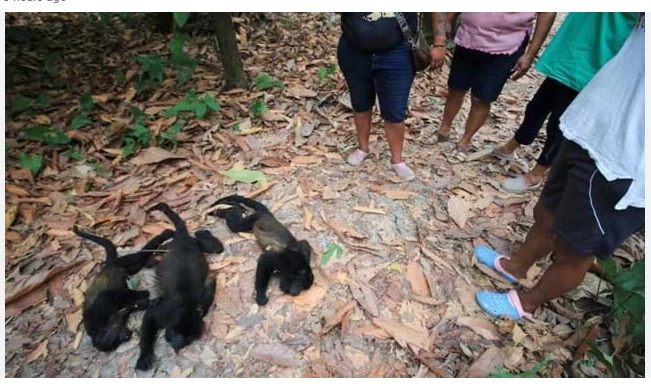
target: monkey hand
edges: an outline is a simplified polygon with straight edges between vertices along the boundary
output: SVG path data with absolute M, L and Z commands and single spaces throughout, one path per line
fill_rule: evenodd
M 261 294 L 257 294 L 256 297 L 256 303 L 261 306 L 265 306 L 268 301 L 268 297 L 266 296 L 267 295 L 263 293 Z
M 138 359 L 135 369 L 145 371 L 151 369 L 153 365 L 154 355 L 152 354 L 147 354 L 145 355 L 141 355 Z

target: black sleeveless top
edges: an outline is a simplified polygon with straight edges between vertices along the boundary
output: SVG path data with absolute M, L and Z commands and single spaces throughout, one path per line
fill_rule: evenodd
M 405 39 L 394 12 L 343 12 L 341 16 L 342 33 L 349 41 L 354 46 L 361 51 L 371 53 L 388 51 L 394 48 Z M 414 36 L 416 34 L 418 26 L 418 17 L 416 12 L 405 12 L 403 14 Z

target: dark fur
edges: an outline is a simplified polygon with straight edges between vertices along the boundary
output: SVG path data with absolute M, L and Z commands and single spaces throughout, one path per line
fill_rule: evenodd
M 223 244 L 208 231 L 197 231 L 194 238 L 189 233 L 185 224 L 176 213 L 163 203 L 159 203 L 150 209 L 162 211 L 175 225 L 175 233 L 168 251 L 156 268 L 157 284 L 161 295 L 146 311 L 142 322 L 140 345 L 140 355 L 135 369 L 148 370 L 153 366 L 155 340 L 159 329 L 164 328 L 166 341 L 177 351 L 199 338 L 203 330 L 203 317 L 213 303 L 216 286 L 215 278 L 209 279 L 208 266 L 204 253 L 223 253 Z
M 86 331 L 91 338 L 94 346 L 101 351 L 110 351 L 115 349 L 122 343 L 128 341 L 131 337 L 131 332 L 126 325 L 129 314 L 134 311 L 145 309 L 149 301 L 149 292 L 130 290 L 127 285 L 127 276 L 135 274 L 143 268 L 153 266 L 152 253 L 146 251 L 158 249 L 161 244 L 172 237 L 174 232 L 170 230 L 166 230 L 151 240 L 138 252 L 118 257 L 116 248 L 110 240 L 93 234 L 82 231 L 75 225 L 72 231 L 79 236 L 90 240 L 104 247 L 106 251 L 106 260 L 102 268 L 86 291 L 83 307 L 83 320 Z
M 310 264 L 311 245 L 305 240 L 298 241 L 284 225 L 278 221 L 267 207 L 257 201 L 237 195 L 231 195 L 217 201 L 213 205 L 223 204 L 232 206 L 231 208 L 216 210 L 211 214 L 225 219 L 228 227 L 233 232 L 252 232 L 256 237 L 258 243 L 263 251 L 258 260 L 255 279 L 256 301 L 258 305 L 265 305 L 268 301 L 266 291 L 272 274 L 276 273 L 280 279 L 280 289 L 285 293 L 295 296 L 310 288 L 314 279 Z M 251 208 L 255 211 L 250 215 L 244 217 L 244 206 Z

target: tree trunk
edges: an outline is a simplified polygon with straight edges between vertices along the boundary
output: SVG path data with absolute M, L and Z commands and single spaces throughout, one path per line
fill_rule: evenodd
M 214 13 L 214 22 L 215 34 L 217 39 L 221 61 L 224 71 L 225 89 L 242 88 L 247 88 L 248 84 L 239 52 L 237 46 L 235 31 L 231 18 L 230 13 L 224 12 L 219 13 Z

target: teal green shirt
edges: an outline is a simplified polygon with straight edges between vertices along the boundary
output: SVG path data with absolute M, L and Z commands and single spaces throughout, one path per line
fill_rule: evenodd
M 581 91 L 603 65 L 611 59 L 620 49 L 636 23 L 638 12 L 617 12 L 613 13 L 597 12 L 580 12 L 578 13 L 569 13 L 561 26 L 536 64 L 536 69 L 545 75 L 577 91 Z

